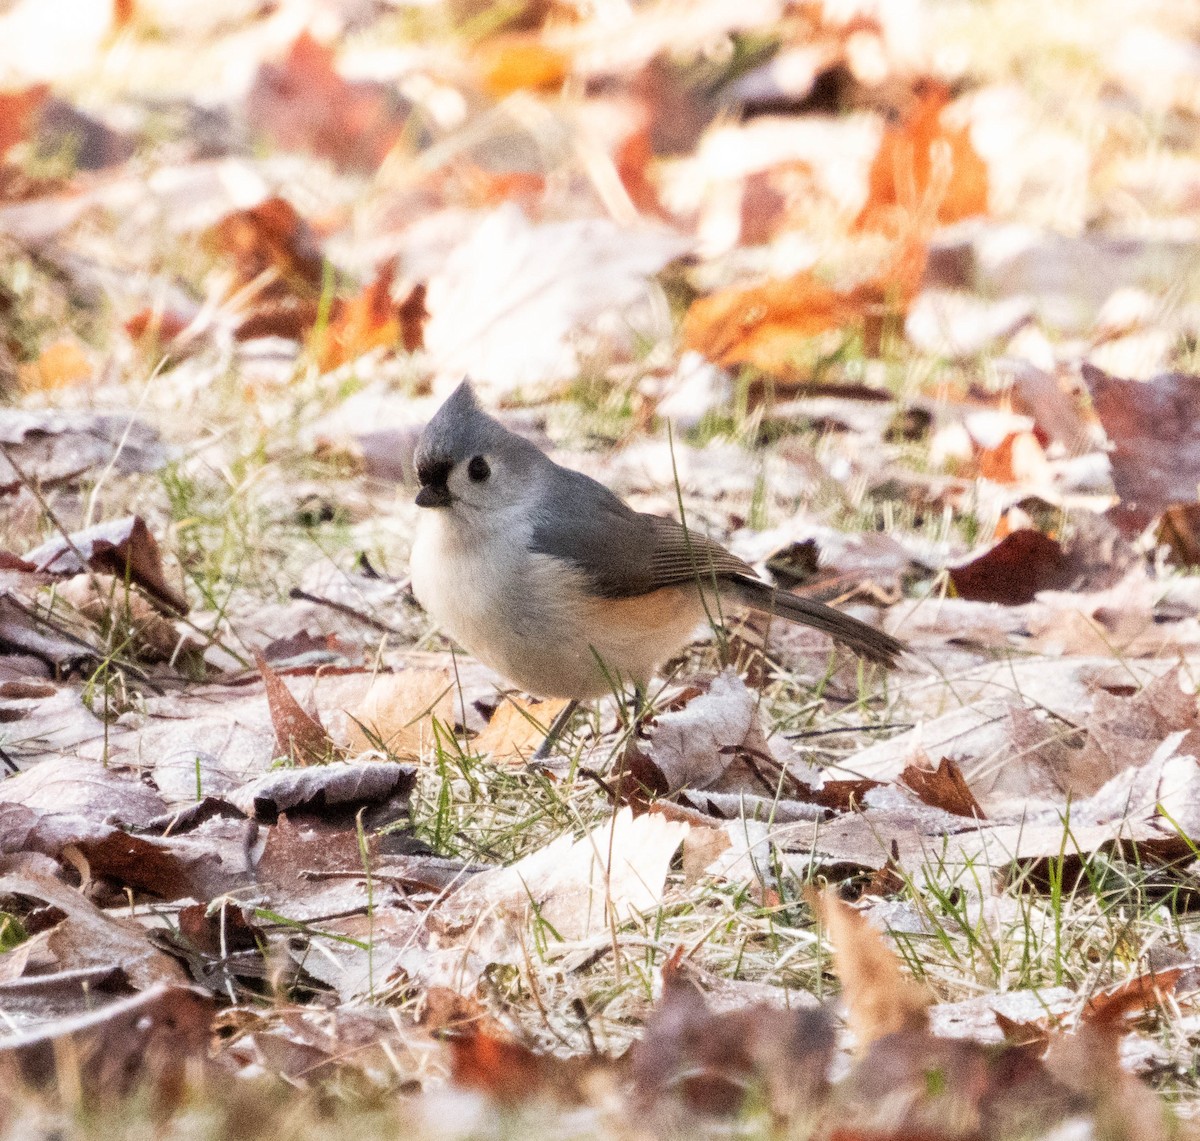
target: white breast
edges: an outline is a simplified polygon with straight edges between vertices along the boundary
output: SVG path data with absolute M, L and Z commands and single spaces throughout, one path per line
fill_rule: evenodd
M 464 526 L 449 510 L 422 511 L 412 553 L 412 586 L 417 598 L 443 629 L 470 652 L 523 690 L 545 697 L 592 698 L 612 691 L 612 679 L 645 684 L 658 664 L 686 641 L 703 613 L 698 594 L 691 586 L 659 591 L 645 600 L 610 602 L 588 594 L 582 573 L 565 561 L 528 551 L 528 529 L 517 520 L 493 519 L 492 527 Z

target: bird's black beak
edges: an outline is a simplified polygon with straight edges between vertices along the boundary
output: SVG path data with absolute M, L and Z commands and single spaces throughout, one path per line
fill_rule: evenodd
M 443 483 L 430 483 L 421 487 L 415 499 L 416 505 L 423 508 L 444 508 L 450 506 L 452 498 L 447 485 Z

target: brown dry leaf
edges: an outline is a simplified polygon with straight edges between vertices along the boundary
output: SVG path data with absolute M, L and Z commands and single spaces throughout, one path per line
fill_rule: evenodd
M 758 697 L 732 669 L 726 669 L 712 681 L 707 691 L 691 701 L 683 709 L 662 714 L 651 730 L 646 752 L 650 763 L 661 777 L 653 785 L 667 795 L 686 788 L 723 790 L 727 772 L 737 759 L 737 748 L 747 743 L 754 733 L 756 746 L 762 735 L 758 720 Z
M 166 803 L 157 791 L 132 771 L 91 761 L 67 757 L 58 757 L 41 762 L 32 768 L 0 783 L 0 802 L 20 805 L 45 812 L 81 814 L 95 820 L 135 827 L 142 826 L 167 811 Z
M 196 314 L 187 314 L 175 309 L 160 309 L 146 307 L 139 310 L 124 322 L 124 328 L 130 339 L 136 341 L 151 340 L 160 345 L 165 345 L 175 341 L 192 323 Z
M 969 600 L 1015 606 L 1031 601 L 1041 589 L 1064 589 L 1068 584 L 1065 568 L 1066 559 L 1060 544 L 1035 529 L 1025 528 L 1011 533 L 988 551 L 965 564 L 950 569 L 949 574 L 957 596 Z
M 73 971 L 63 971 L 0 982 L 0 999 L 12 1029 L 27 1031 L 39 1025 L 69 1017 L 108 1003 L 114 999 L 135 993 L 119 967 L 102 966 Z
M 546 45 L 536 34 L 513 33 L 489 38 L 481 44 L 476 53 L 484 89 L 495 98 L 503 98 L 519 90 L 552 93 L 560 90 L 571 69 L 572 61 L 564 51 Z
M 43 391 L 75 386 L 92 379 L 94 368 L 81 346 L 75 340 L 63 339 L 53 342 L 44 348 L 35 361 L 19 366 L 19 376 L 23 387 L 32 391 Z
M 483 732 L 472 741 L 471 749 L 482 755 L 490 755 L 493 760 L 514 760 L 524 762 L 536 750 L 553 720 L 566 705 L 567 701 L 556 699 L 536 701 L 507 694 L 505 699 L 496 709 Z
M 1045 1069 L 1066 1088 L 1085 1100 L 1093 1115 L 1095 1136 L 1125 1141 L 1166 1141 L 1177 1136 L 1165 1104 L 1150 1087 L 1125 1070 L 1120 1055 L 1124 1009 L 1123 1002 L 1114 1002 L 1095 1017 L 1081 1021 L 1075 1033 L 1053 1037 L 1045 1055 Z M 1140 1000 L 1141 994 L 1132 989 L 1130 993 Z
M 1171 561 L 1177 566 L 1192 567 L 1200 566 L 1200 503 L 1174 504 L 1166 508 L 1158 524 L 1156 535 L 1157 542 L 1168 547 Z
M 957 764 L 949 758 L 942 758 L 935 769 L 931 767 L 927 758 L 921 758 L 922 763 L 906 766 L 899 779 L 916 794 L 922 802 L 955 815 L 980 819 L 986 815 L 973 794 Z
M 334 50 L 304 32 L 296 39 L 283 62 L 263 64 L 246 99 L 246 116 L 254 128 L 268 135 L 284 150 L 306 150 L 349 171 L 370 173 L 377 169 L 405 132 L 409 108 L 393 89 L 380 82 L 346 80 L 336 71 Z
M 1115 1024 L 1132 1015 L 1139 1015 L 1158 1010 L 1174 993 L 1187 968 L 1181 966 L 1160 971 L 1137 975 L 1115 987 L 1091 996 L 1080 1014 L 1081 1022 L 1096 1021 Z
M 0 442 L 24 475 L 44 487 L 75 480 L 87 473 L 110 464 L 120 473 L 155 471 L 166 463 L 170 456 L 156 429 L 126 414 L 99 415 L 91 413 L 13 409 L 0 409 Z M 22 481 L 4 454 L 0 454 L 0 494 L 12 493 L 21 486 Z
M 939 81 L 925 78 L 916 84 L 916 101 L 906 121 L 885 131 L 869 175 L 868 198 L 856 222 L 858 228 L 902 233 L 914 218 L 933 209 L 939 222 L 947 224 L 987 213 L 989 192 L 988 167 L 975 151 L 966 128 L 950 128 L 943 123 L 943 113 L 951 100 L 948 88 Z
M 1101 687 L 1096 690 L 1092 711 L 1086 722 L 1087 736 L 1083 749 L 1073 760 L 1069 777 L 1064 786 L 1079 795 L 1092 795 L 1109 779 L 1129 768 L 1137 768 L 1146 764 L 1170 734 L 1183 731 L 1187 734 L 1180 745 L 1183 750 L 1200 758 L 1200 715 L 1191 686 L 1186 694 L 1181 687 L 1180 669 L 1176 666 L 1132 696 L 1111 693 Z
M 929 994 L 902 970 L 895 954 L 885 943 L 882 934 L 859 912 L 839 898 L 832 888 L 820 893 L 810 889 L 807 895 L 808 902 L 821 918 L 833 947 L 834 969 L 842 983 L 843 1000 L 847 1006 L 850 1025 L 855 1034 L 857 1051 L 862 1054 L 873 1044 L 891 1034 L 925 1031 L 928 1023 Z
M 1195 503 L 1200 482 L 1200 377 L 1179 373 L 1164 374 L 1148 381 L 1128 380 L 1114 377 L 1086 363 L 1081 368 L 1097 414 L 1115 448 L 1110 453 L 1114 486 L 1125 510 L 1134 513 L 1143 525 L 1172 503 Z
M 235 272 L 234 289 L 245 287 L 270 272 L 278 278 L 275 289 L 266 291 L 268 296 L 278 297 L 281 293 L 298 294 L 303 298 L 314 294 L 322 287 L 323 259 L 317 235 L 291 203 L 280 197 L 272 197 L 254 206 L 228 214 L 206 233 L 206 241 L 217 254 L 232 261 Z
M 371 762 L 364 764 L 325 765 L 301 771 L 280 771 L 264 774 L 231 793 L 227 798 L 229 802 L 260 821 L 272 824 L 282 813 L 315 815 L 328 820 L 352 823 L 363 808 L 393 810 L 393 819 L 407 815 L 408 799 L 415 785 L 416 771 L 412 766 L 388 762 Z
M 1086 419 L 1072 391 L 1078 384 L 1070 384 L 1060 375 L 1047 373 L 1022 360 L 1011 365 L 1011 398 L 1014 410 L 1033 419 L 1037 430 L 1045 439 L 1059 443 L 1070 454 L 1077 454 L 1085 450 L 1091 441 L 1094 421 Z
M 95 525 L 65 537 L 50 540 L 22 556 L 41 572 L 66 577 L 84 573 L 86 569 L 108 573 L 121 582 L 129 581 L 138 586 L 165 611 L 185 615 L 190 607 L 185 598 L 166 581 L 157 542 L 140 516 L 130 516 Z
M 107 621 L 119 627 L 128 639 L 127 650 L 143 662 L 175 662 L 181 653 L 199 645 L 185 632 L 181 633 L 174 623 L 143 597 L 127 590 L 123 582 L 110 575 L 94 574 L 88 577 L 78 576 L 58 585 L 58 595 L 85 617 L 98 625 Z
M 153 1114 L 165 1115 L 177 1109 L 198 1068 L 207 1066 L 215 1007 L 211 998 L 202 992 L 172 981 L 144 988 L 142 993 L 103 1004 L 101 1008 L 51 1022 L 24 1033 L 7 1036 L 0 1045 L 0 1059 L 12 1059 L 16 1073 L 6 1074 L 6 1088 L 19 1088 L 23 1084 L 62 1089 L 64 1058 L 70 1058 L 71 1072 L 80 1096 L 95 1110 L 137 1093 Z
M 268 664 L 261 654 L 255 651 L 255 661 L 266 687 L 266 696 L 276 736 L 277 747 L 281 755 L 290 758 L 298 765 L 322 764 L 331 760 L 336 754 L 336 746 L 317 716 L 305 711 L 279 676 Z
M 394 968 L 424 985 L 441 985 L 471 995 L 490 964 L 523 964 L 530 953 L 531 940 L 546 940 L 532 931 L 553 933 L 538 955 L 564 953 L 608 939 L 614 926 L 654 912 L 662 903 L 669 869 L 689 827 L 656 814 L 635 815 L 626 807 L 577 842 L 567 833 L 507 867 L 491 868 L 478 874 L 423 916 L 421 925 L 435 936 L 417 943 L 411 929 L 402 926 L 392 939 L 377 943 L 376 954 L 386 945 L 399 951 Z
M 306 921 L 365 911 L 372 901 L 372 893 L 365 885 L 369 867 L 374 867 L 378 851 L 377 838 L 367 835 L 365 855 L 355 828 L 330 824 L 311 816 L 293 822 L 285 813 L 268 831 L 263 851 L 254 868 L 255 880 L 270 900 L 272 909 L 294 920 Z M 374 885 L 374 904 L 382 908 L 389 902 L 387 886 L 381 881 Z
M 0 646 L 6 654 L 17 654 L 37 660 L 57 674 L 97 657 L 97 651 L 85 642 L 70 635 L 42 619 L 36 611 L 23 605 L 15 598 L 5 593 L 0 593 Z
M 328 723 L 330 734 L 337 743 L 355 753 L 382 747 L 394 756 L 420 757 L 435 741 L 435 721 L 447 732 L 452 732 L 460 708 L 453 675 L 448 670 L 414 668 L 391 674 L 348 674 L 317 679 L 313 699 Z
M 40 872 L 29 870 L 12 870 L 0 876 L 0 897 L 38 901 L 62 914 L 61 922 L 38 935 L 39 945 L 59 970 L 119 965 L 132 985 L 143 990 L 160 983 L 181 983 L 185 981 L 182 971 L 174 961 L 151 947 L 142 925 L 131 920 L 113 918 L 96 908 L 78 891 Z M 25 973 L 32 954 L 38 949 L 27 942 L 0 956 L 0 978 L 14 978 Z
M 681 947 L 663 965 L 663 995 L 631 1052 L 630 1063 L 639 1113 L 660 1113 L 673 1102 L 704 1116 L 734 1116 L 749 1102 L 765 1103 L 778 1120 L 811 1120 L 821 1109 L 829 1089 L 829 1071 L 836 1048 L 832 1018 L 824 1009 L 801 1006 L 788 1011 L 757 1002 L 717 1013 L 710 1007 L 685 964 Z

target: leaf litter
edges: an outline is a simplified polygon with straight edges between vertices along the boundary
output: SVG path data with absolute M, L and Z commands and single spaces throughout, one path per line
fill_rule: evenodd
M 591 10 L 572 5 L 295 10 L 220 2 L 205 12 L 134 0 L 50 26 L 21 0 L 0 15 L 0 234 L 0 761 L 0 1008 L 7 1018 L 0 1128 L 19 1136 L 37 1106 L 64 1136 L 102 1120 L 115 1137 L 142 1111 L 183 1137 L 188 1112 L 209 1114 L 216 1134 L 260 1136 L 286 1114 L 300 1136 L 334 1122 L 437 1137 L 490 1131 L 646 1136 L 728 1131 L 821 1138 L 1169 1137 L 1195 1116 L 1196 838 L 1200 831 L 1195 440 L 1194 19 L 1115 3 L 1029 27 L 1017 0 L 953 18 L 945 4 L 705 4 Z M 406 588 L 413 448 L 422 422 L 464 371 L 512 426 L 649 510 L 686 516 L 789 589 L 845 606 L 908 641 L 913 652 L 890 677 L 839 654 L 816 632 L 729 616 L 667 665 L 638 724 L 614 698 L 577 714 L 548 765 L 526 766 L 559 705 L 523 696 L 432 632 Z

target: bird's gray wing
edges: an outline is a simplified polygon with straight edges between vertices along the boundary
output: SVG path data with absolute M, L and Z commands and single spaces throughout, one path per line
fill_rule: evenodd
M 674 519 L 651 516 L 642 516 L 649 521 L 653 539 L 653 547 L 650 559 L 651 577 L 655 588 L 691 581 L 706 583 L 725 576 L 742 576 L 757 579 L 757 573 L 753 567 L 727 550 L 719 544 L 691 528 L 686 528 Z
M 584 474 L 557 466 L 548 474 L 546 493 L 542 498 L 531 539 L 532 550 L 572 562 L 584 572 L 597 596 L 612 598 L 635 597 L 664 587 L 691 581 L 711 582 L 716 577 L 734 575 L 758 578 L 753 568 L 713 541 L 673 520 L 634 511 L 605 487 Z
M 667 586 L 694 582 L 708 585 L 720 579 L 720 592 L 749 607 L 821 630 L 861 655 L 890 666 L 907 650 L 903 642 L 827 605 L 778 590 L 759 579 L 755 569 L 712 540 L 671 519 L 635 512 L 599 483 L 580 473 L 556 466 L 544 478 L 544 493 L 536 511 L 531 549 L 574 563 L 585 575 L 597 596 L 616 599 L 639 596 Z

